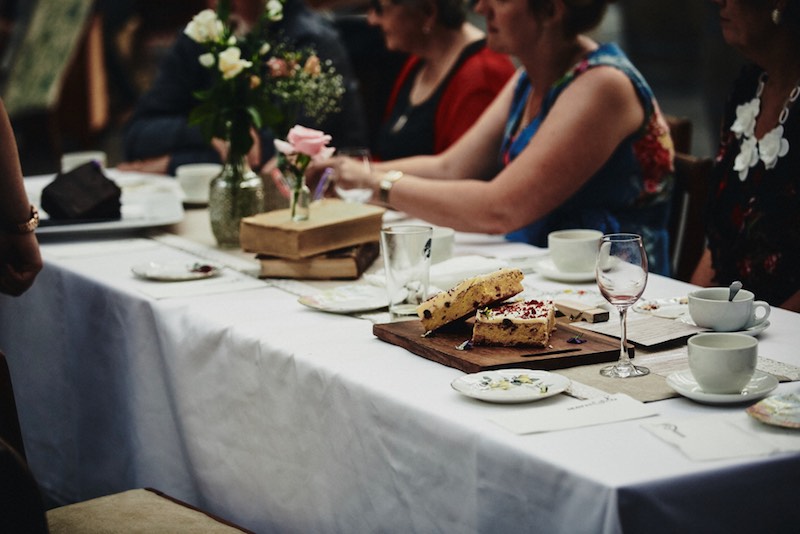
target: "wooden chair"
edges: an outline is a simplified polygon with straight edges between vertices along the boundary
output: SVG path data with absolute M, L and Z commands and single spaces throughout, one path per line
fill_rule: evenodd
M 673 278 L 688 282 L 705 248 L 704 211 L 708 193 L 708 179 L 714 163 L 710 158 L 702 158 L 691 155 L 692 123 L 685 117 L 666 116 L 675 149 L 675 178 L 669 223 L 671 266 Z
M 47 533 L 52 534 L 80 532 L 86 534 L 109 532 L 187 533 L 238 534 L 249 531 L 151 488 L 136 489 L 52 509 L 46 512 L 38 486 L 26 463 L 24 448 L 8 365 L 4 354 L 0 351 L 0 529 L 4 532 Z

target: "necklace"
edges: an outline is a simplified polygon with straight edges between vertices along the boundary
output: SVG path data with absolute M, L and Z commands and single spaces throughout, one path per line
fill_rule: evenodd
M 740 150 L 734 162 L 734 170 L 738 172 L 740 181 L 746 180 L 750 168 L 756 166 L 759 161 L 763 162 L 767 170 L 775 167 L 779 158 L 785 156 L 789 150 L 789 141 L 783 137 L 784 131 L 784 124 L 788 117 L 790 108 L 800 95 L 800 80 L 798 80 L 785 101 L 779 116 L 778 125 L 757 141 L 754 133 L 756 120 L 760 113 L 761 97 L 767 77 L 765 71 L 760 74 L 755 97 L 750 101 L 736 107 L 736 119 L 730 129 L 741 141 Z

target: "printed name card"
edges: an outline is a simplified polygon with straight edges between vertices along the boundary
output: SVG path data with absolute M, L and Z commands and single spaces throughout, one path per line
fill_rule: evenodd
M 494 416 L 490 420 L 516 434 L 526 434 L 597 425 L 620 421 L 649 417 L 658 414 L 651 404 L 644 404 L 627 395 L 618 393 L 613 395 L 604 396 L 566 405 L 562 404 L 544 407 L 535 407 L 517 412 Z

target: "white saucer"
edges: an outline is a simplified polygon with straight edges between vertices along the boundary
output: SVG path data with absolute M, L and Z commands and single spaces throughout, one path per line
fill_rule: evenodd
M 765 396 L 776 388 L 779 381 L 771 374 L 756 370 L 751 380 L 743 389 L 741 393 L 735 394 L 717 394 L 703 392 L 695 380 L 689 369 L 672 373 L 666 379 L 667 385 L 680 394 L 695 401 L 708 404 L 734 404 L 758 400 Z
M 539 400 L 559 394 L 568 388 L 571 381 L 563 376 L 545 371 L 522 369 L 504 369 L 500 370 L 487 371 L 465 375 L 456 379 L 451 383 L 451 387 L 460 393 L 473 398 L 489 402 L 500 403 L 519 403 Z
M 550 256 L 546 256 L 539 258 L 534 264 L 535 271 L 543 276 L 550 279 L 561 282 L 592 282 L 596 280 L 596 276 L 594 271 L 588 272 L 563 272 L 557 269 Z
M 385 288 L 369 284 L 353 284 L 341 286 L 313 295 L 306 295 L 299 298 L 298 302 L 308 307 L 322 311 L 345 314 L 369 311 L 388 307 L 388 296 Z
M 208 278 L 218 275 L 221 269 L 218 266 L 202 262 L 172 262 L 166 263 L 152 262 L 142 263 L 143 264 L 134 265 L 131 269 L 134 275 L 138 277 L 150 280 L 167 282 L 184 281 L 194 280 Z
M 770 325 L 770 321 L 768 320 L 760 324 L 734 333 L 738 333 L 755 337 L 759 335 L 767 329 Z M 688 324 L 696 326 L 693 320 L 688 315 L 677 318 L 678 320 Z M 710 329 L 709 332 L 713 332 Z

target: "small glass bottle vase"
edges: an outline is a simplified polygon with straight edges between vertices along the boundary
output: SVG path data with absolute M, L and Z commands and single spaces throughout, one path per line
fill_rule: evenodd
M 241 219 L 264 211 L 265 191 L 261 177 L 251 170 L 244 156 L 229 156 L 219 175 L 213 179 L 210 186 L 209 201 L 209 213 L 212 231 L 220 247 L 227 248 L 240 247 L 240 225 Z
M 310 203 L 311 195 L 310 190 L 307 185 L 305 177 L 303 172 L 293 172 L 289 174 L 292 185 L 292 189 L 290 193 L 290 206 L 291 220 L 296 222 L 308 220 L 310 215 Z

